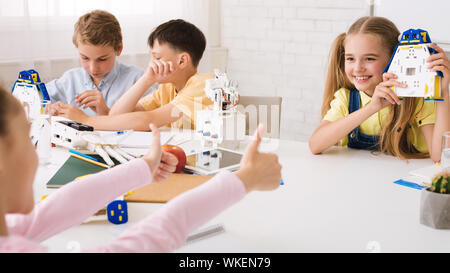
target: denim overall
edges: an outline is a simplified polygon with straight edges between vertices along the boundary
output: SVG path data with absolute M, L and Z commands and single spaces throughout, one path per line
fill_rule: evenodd
M 359 126 L 354 129 L 348 134 L 348 147 L 358 149 L 379 150 L 379 135 L 368 135 L 361 132 L 360 133 Z M 358 89 L 353 89 L 350 91 L 349 106 L 349 114 L 360 109 L 360 95 Z

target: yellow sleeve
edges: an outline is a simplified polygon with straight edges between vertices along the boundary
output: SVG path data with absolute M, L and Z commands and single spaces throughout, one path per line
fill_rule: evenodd
M 181 111 L 182 111 L 184 116 L 190 120 L 191 124 L 195 125 L 195 115 L 196 111 L 205 109 L 208 106 L 212 104 L 212 102 L 206 95 L 204 90 L 205 86 L 205 81 L 209 78 L 202 77 L 196 81 L 191 83 L 170 102 L 174 105 Z
M 416 109 L 414 114 L 415 116 L 414 122 L 416 123 L 418 127 L 429 124 L 434 124 L 436 120 L 436 106 L 434 101 L 424 101 L 421 97 L 420 100 L 417 104 Z
M 157 90 L 156 89 L 153 93 L 146 96 L 140 100 L 139 101 L 138 103 L 145 109 L 143 110 L 149 111 L 154 110 L 160 107 L 161 107 L 161 98 L 162 86 L 160 85 Z
M 349 113 L 348 107 L 349 101 L 349 91 L 343 88 L 342 88 L 335 92 L 334 97 L 330 104 L 330 108 L 326 114 L 323 119 L 328 121 L 333 122 L 342 118 L 348 115 Z
M 349 113 L 348 107 L 349 103 L 349 97 L 350 91 L 344 88 L 342 88 L 337 91 L 336 91 L 334 95 L 334 99 L 330 102 L 330 108 L 322 120 L 326 120 L 332 122 L 336 121 L 348 115 Z M 337 143 L 340 146 L 346 146 L 348 142 L 348 138 L 349 137 L 345 136 Z

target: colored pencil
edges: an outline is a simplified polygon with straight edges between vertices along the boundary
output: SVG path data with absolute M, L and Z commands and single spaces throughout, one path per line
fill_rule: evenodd
M 92 157 L 77 151 L 70 149 L 69 152 L 75 154 L 80 155 L 78 156 L 86 157 L 86 158 L 97 162 L 101 162 L 96 158 Z
M 108 165 L 94 161 L 82 156 L 81 156 L 71 153 L 71 156 L 73 156 L 77 158 L 85 161 L 99 166 L 105 168 L 111 168 Z

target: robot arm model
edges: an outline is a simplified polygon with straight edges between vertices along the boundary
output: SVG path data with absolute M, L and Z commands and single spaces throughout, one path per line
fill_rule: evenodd
M 108 166 L 114 166 L 115 164 L 111 158 L 112 157 L 121 163 L 124 163 L 135 158 L 135 156 L 130 154 L 123 150 L 118 142 L 113 140 L 107 140 L 101 137 L 99 133 L 94 131 L 93 127 L 70 121 L 52 121 L 52 133 L 51 142 L 57 145 L 63 146 L 72 149 L 84 149 L 101 156 Z
M 226 111 L 231 109 L 237 105 L 240 100 L 240 96 L 237 91 L 238 86 L 237 81 L 229 80 L 226 74 L 215 69 L 215 79 L 210 79 L 205 82 L 205 92 L 209 99 L 214 102 L 214 110 L 218 112 Z
M 213 103 L 213 109 L 198 111 L 196 121 L 196 130 L 201 136 L 201 140 L 202 146 L 212 146 L 215 148 L 225 140 L 233 142 L 244 138 L 245 134 L 245 115 L 236 110 L 240 100 L 240 96 L 237 90 L 238 85 L 236 81 L 229 80 L 226 74 L 216 69 L 215 72 L 215 78 L 205 81 L 205 93 Z

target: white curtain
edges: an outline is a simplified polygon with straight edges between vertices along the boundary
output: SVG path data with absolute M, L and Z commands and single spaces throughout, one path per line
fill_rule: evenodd
M 106 10 L 114 14 L 121 24 L 124 46 L 122 58 L 133 61 L 133 56 L 142 56 L 148 54 L 147 37 L 156 26 L 168 20 L 180 18 L 188 21 L 199 27 L 209 39 L 209 22 L 210 0 L 57 0 L 0 0 L 0 83 L 11 85 L 11 77 L 16 78 L 20 70 L 38 67 L 39 74 L 49 77 L 57 77 L 65 69 L 78 66 L 77 52 L 72 42 L 73 27 L 78 17 L 89 11 L 96 9 Z M 73 63 L 61 62 L 57 60 L 73 59 Z

